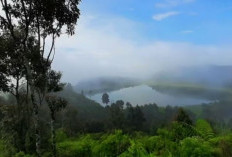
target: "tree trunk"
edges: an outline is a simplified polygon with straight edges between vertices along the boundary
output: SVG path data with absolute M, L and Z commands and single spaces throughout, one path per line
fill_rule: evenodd
M 39 122 L 38 109 L 38 105 L 33 102 L 33 106 L 34 120 L 35 133 L 36 143 L 36 152 L 38 157 L 41 157 L 41 149 L 40 151 L 41 140 L 39 128 Z
M 35 93 L 35 89 L 34 84 L 32 80 L 33 80 L 31 69 L 29 65 L 29 61 L 28 61 L 27 57 L 23 56 L 25 61 L 25 65 L 27 74 L 27 79 L 30 89 L 30 93 L 31 99 L 33 106 L 33 114 L 34 120 L 33 118 L 35 131 L 36 144 L 35 142 L 36 148 L 36 152 L 38 157 L 41 157 L 41 149 L 40 151 L 41 140 L 39 128 L 39 107 L 37 103 L 36 102 Z M 25 49 L 25 46 L 24 47 Z
M 56 157 L 57 156 L 56 147 L 56 135 L 54 127 L 55 117 L 54 112 L 51 111 L 51 129 L 52 143 L 52 147 L 53 157 Z

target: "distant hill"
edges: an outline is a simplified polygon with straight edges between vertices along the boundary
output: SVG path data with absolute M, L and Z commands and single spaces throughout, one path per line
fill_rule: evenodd
M 173 71 L 165 72 L 158 74 L 147 84 L 156 90 L 164 93 L 168 93 L 172 95 L 183 95 L 192 97 L 205 98 L 212 100 L 220 100 L 231 99 L 232 91 L 232 66 L 205 66 L 199 67 L 184 68 Z
M 91 95 L 99 93 L 108 92 L 118 90 L 120 89 L 134 86 L 139 85 L 140 81 L 134 79 L 118 77 L 107 77 L 105 78 L 98 78 L 90 80 L 83 81 L 79 82 L 75 87 L 74 85 L 74 90 L 79 93 L 83 93 L 86 95 Z
M 218 87 L 227 86 L 225 87 L 231 86 L 232 88 L 232 66 L 219 66 L 213 65 L 215 66 L 190 67 L 186 68 L 182 68 L 174 71 L 164 72 L 158 74 L 153 78 L 158 82 L 180 82 L 189 83 L 202 84 L 206 86 L 214 87 Z

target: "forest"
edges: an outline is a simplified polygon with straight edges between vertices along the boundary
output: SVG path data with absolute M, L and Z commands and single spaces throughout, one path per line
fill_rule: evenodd
M 231 112 L 232 108 L 231 93 L 226 91 L 226 98 L 204 104 L 189 106 L 161 106 L 155 103 L 145 104 L 141 106 L 120 100 L 110 102 L 110 94 L 106 93 L 102 94 L 102 102 L 104 106 L 90 99 L 79 89 L 79 93 L 74 89 L 73 84 L 62 82 L 62 73 L 52 68 L 53 61 L 56 54 L 55 44 L 57 39 L 64 35 L 73 36 L 78 28 L 77 23 L 80 17 L 79 0 L 0 0 L 0 119 L 0 157 L 232 157 L 232 117 Z M 107 91 L 121 89 L 123 85 L 132 86 L 138 83 L 127 80 L 119 85 L 115 84 L 111 85 L 107 84 Z M 182 86 L 188 92 L 198 93 L 201 88 L 190 91 Z M 96 88 L 90 94 L 100 92 Z M 160 90 L 165 90 L 165 86 L 159 86 Z
M 104 107 L 99 104 L 87 98 L 83 95 L 75 92 L 70 84 L 67 84 L 61 92 L 56 93 L 56 97 L 61 97 L 68 102 L 67 106 L 56 112 L 54 124 L 55 134 L 56 156 L 65 157 L 69 157 L 80 156 L 84 157 L 123 156 L 135 156 L 139 157 L 154 156 L 160 157 L 179 156 L 188 157 L 186 156 L 207 157 L 216 156 L 230 157 L 232 153 L 232 135 L 231 131 L 232 127 L 232 116 L 228 113 L 232 108 L 229 101 L 183 107 L 158 107 L 157 104 L 148 104 L 141 106 L 134 106 L 128 102 L 124 103 L 121 99 Z M 25 156 L 36 156 L 35 151 L 35 138 L 33 134 L 34 130 L 31 120 L 33 115 L 30 115 L 30 110 L 25 106 L 21 111 L 23 114 L 22 119 L 18 119 L 17 110 L 16 106 L 12 105 L 16 103 L 15 98 L 9 94 L 8 97 L 1 97 L 1 108 L 0 112 L 1 118 L 1 134 L 2 138 L 0 148 L 1 156 L 5 157 L 12 156 L 18 157 Z M 39 121 L 41 138 L 41 152 L 43 157 L 49 156 L 53 156 L 52 148 L 51 123 L 49 104 L 44 104 L 39 108 L 40 117 Z M 107 103 L 109 98 L 106 96 L 104 102 Z

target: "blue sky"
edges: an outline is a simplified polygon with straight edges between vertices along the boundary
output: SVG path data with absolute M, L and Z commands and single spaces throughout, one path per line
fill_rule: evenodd
M 76 28 L 76 33 L 73 37 L 63 36 L 57 40 L 56 49 L 57 53 L 54 62 L 54 68 L 63 72 L 63 81 L 70 82 L 74 84 L 82 80 L 98 77 L 118 76 L 123 77 L 148 78 L 154 76 L 154 74 L 172 69 L 180 69 L 184 67 L 219 65 L 232 65 L 232 0 L 143 0 L 83 0 L 80 6 L 81 11 L 81 15 Z
M 146 40 L 156 40 L 179 41 L 190 42 L 202 44 L 215 44 L 228 42 L 232 42 L 231 38 L 232 34 L 232 0 L 143 0 L 145 1 L 137 0 L 83 0 L 81 7 L 83 14 L 87 13 L 98 14 L 101 18 L 105 18 L 107 16 L 116 17 L 120 17 L 125 18 L 138 23 L 137 30 L 140 34 L 140 37 Z M 169 13 L 175 14 L 159 20 L 153 18 L 156 16 L 168 14 Z

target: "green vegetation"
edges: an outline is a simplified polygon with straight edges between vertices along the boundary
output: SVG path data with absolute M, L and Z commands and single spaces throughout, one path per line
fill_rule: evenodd
M 180 123 L 174 122 L 168 126 L 164 128 L 158 129 L 155 135 L 151 135 L 145 134 L 141 132 L 135 132 L 132 134 L 123 133 L 122 131 L 118 130 L 111 133 L 83 134 L 75 136 L 68 137 L 64 131 L 60 130 L 57 133 L 57 151 L 58 157 L 172 157 L 187 157 L 191 156 L 196 157 L 231 157 L 232 151 L 231 152 L 232 144 L 232 134 L 222 135 L 212 135 L 212 129 L 209 123 L 201 119 L 197 124 L 188 129 Z M 9 149 L 1 148 L 5 146 L 1 143 L 0 147 L 1 151 L 0 157 L 5 157 L 12 156 Z M 192 130 L 196 130 L 196 132 L 191 134 L 186 134 L 180 138 L 177 134 L 177 127 L 179 132 L 185 132 L 189 129 Z M 32 155 L 27 155 L 22 152 L 20 152 L 13 155 L 15 157 L 32 157 Z M 43 153 L 43 157 L 47 157 L 52 153 L 48 150 Z M 205 133 L 211 135 L 206 137 L 204 132 L 202 135 L 202 129 L 206 129 L 210 132 Z
M 221 115 L 217 111 L 216 103 L 202 106 L 201 117 L 208 116 L 208 118 L 200 119 L 200 116 L 196 116 L 188 110 L 176 107 L 159 107 L 155 104 L 149 104 L 142 106 L 133 106 L 129 103 L 124 104 L 124 102 L 120 100 L 104 108 L 80 94 L 73 92 L 70 86 L 66 86 L 63 92 L 57 94 L 66 93 L 66 99 L 74 104 L 69 104 L 63 111 L 57 112 L 54 124 L 55 134 L 55 140 L 51 138 L 49 129 L 46 128 L 46 118 L 41 123 L 41 131 L 43 131 L 42 152 L 42 157 L 49 157 L 53 154 L 54 140 L 56 143 L 57 157 L 148 157 L 187 157 L 191 156 L 196 157 L 231 157 L 232 151 L 232 133 L 230 123 L 221 126 L 222 122 L 218 122 L 217 119 L 213 119 L 213 115 Z M 7 115 L 5 111 L 4 105 L 2 105 L 0 114 L 1 116 L 1 134 L 0 147 L 0 157 L 36 157 L 33 142 L 33 130 L 28 130 L 24 150 L 20 150 L 20 148 L 15 140 L 22 140 L 17 137 L 17 130 L 13 129 L 17 121 L 8 121 L 7 124 L 13 136 L 7 133 L 6 126 L 2 124 L 6 122 L 5 120 L 11 120 Z M 45 116 L 49 121 L 49 108 L 43 110 Z M 88 105 L 89 110 L 83 108 L 84 104 Z M 8 100 L 1 101 L 7 103 L 12 102 Z M 214 113 L 208 112 L 211 110 L 215 111 Z M 99 116 L 104 112 L 104 116 Z M 95 113 L 93 117 L 92 113 Z

